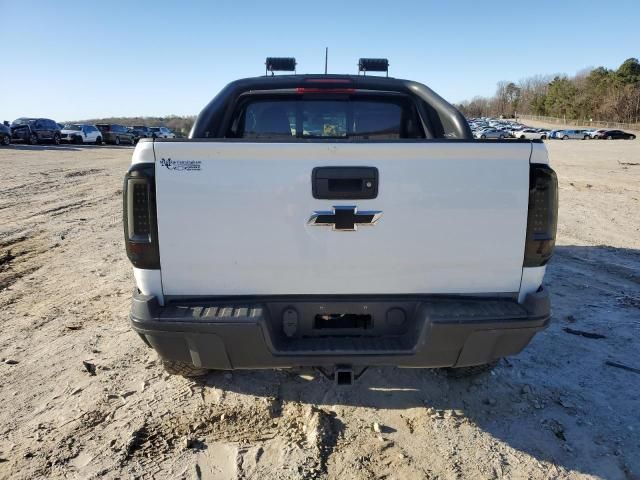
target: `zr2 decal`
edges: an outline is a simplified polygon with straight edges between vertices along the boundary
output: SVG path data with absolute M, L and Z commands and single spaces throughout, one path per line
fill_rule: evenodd
M 163 157 L 160 161 L 160 165 L 170 170 L 185 171 L 200 171 L 202 162 L 197 160 L 173 160 L 169 158 L 165 159 Z

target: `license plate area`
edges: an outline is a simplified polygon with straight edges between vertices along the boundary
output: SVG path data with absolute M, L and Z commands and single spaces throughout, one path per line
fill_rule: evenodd
M 288 338 L 333 337 L 374 337 L 403 335 L 414 328 L 414 316 L 417 302 L 402 298 L 392 299 L 388 301 L 363 297 L 361 301 L 342 301 L 338 298 L 319 302 L 311 299 L 295 301 L 290 303 L 270 302 L 266 304 L 271 332 L 277 337 Z
M 316 314 L 314 320 L 313 328 L 316 330 L 339 330 L 343 329 L 356 330 L 364 330 L 371 329 L 373 325 L 373 320 L 372 315 L 368 314 L 346 313 L 330 313 L 328 314 Z

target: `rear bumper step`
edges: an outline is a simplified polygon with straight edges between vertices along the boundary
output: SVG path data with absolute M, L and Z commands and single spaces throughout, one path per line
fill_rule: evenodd
M 391 365 L 405 367 L 443 367 L 479 365 L 501 357 L 519 353 L 537 333 L 547 326 L 550 318 L 549 296 L 545 290 L 528 295 L 523 305 L 507 299 L 468 297 L 411 296 L 407 297 L 347 297 L 273 300 L 268 298 L 234 301 L 204 300 L 160 305 L 155 297 L 135 292 L 130 317 L 133 328 L 163 358 L 191 363 L 195 366 L 216 369 L 233 369 L 282 368 L 298 366 L 371 365 Z M 323 313 L 330 314 L 331 328 L 318 328 L 318 316 Z M 352 323 L 353 316 L 363 311 L 368 311 L 372 322 Z M 339 328 L 340 318 L 336 312 L 345 313 L 345 328 Z

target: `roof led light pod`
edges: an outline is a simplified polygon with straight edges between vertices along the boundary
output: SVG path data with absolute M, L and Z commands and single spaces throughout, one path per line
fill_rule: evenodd
M 267 57 L 265 63 L 266 71 L 265 75 L 269 72 L 283 71 L 296 71 L 296 67 L 297 63 L 295 57 Z
M 387 58 L 360 58 L 358 62 L 358 71 L 363 73 L 375 71 L 376 72 L 386 72 L 388 77 L 389 62 Z

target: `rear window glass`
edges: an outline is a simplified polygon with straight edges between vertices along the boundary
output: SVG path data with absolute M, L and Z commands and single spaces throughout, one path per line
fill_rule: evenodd
M 251 99 L 244 103 L 237 114 L 229 136 L 239 138 L 258 139 L 262 138 L 345 139 L 378 139 L 423 138 L 422 132 L 418 128 L 417 115 L 413 107 L 400 99 L 309 99 Z

